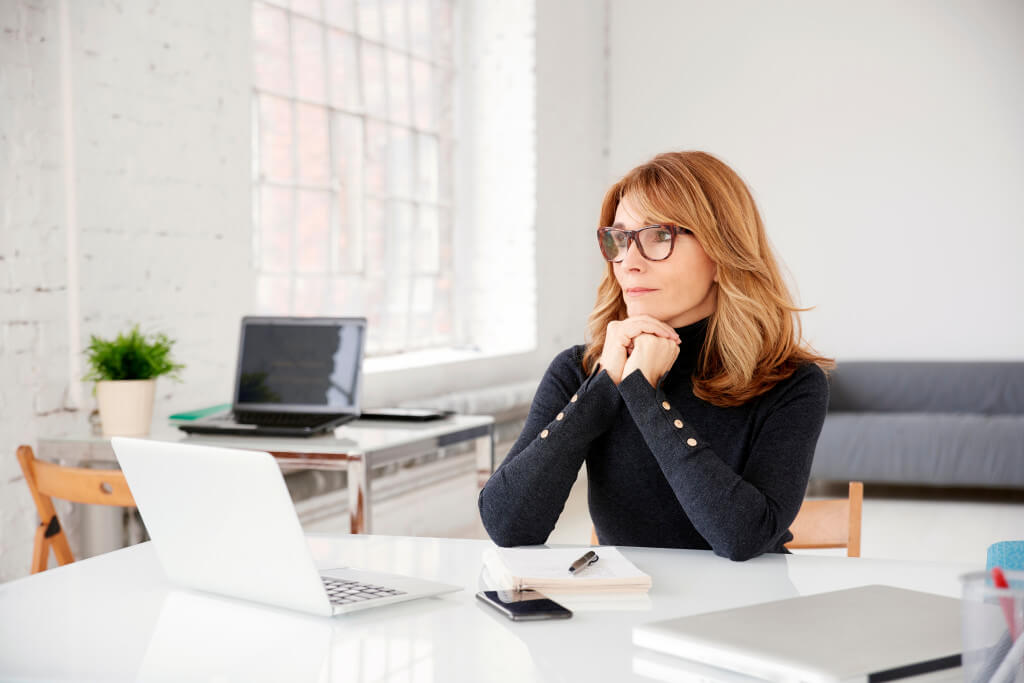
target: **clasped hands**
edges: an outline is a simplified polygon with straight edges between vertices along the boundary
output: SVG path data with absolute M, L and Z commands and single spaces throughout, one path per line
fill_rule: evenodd
M 638 315 L 619 321 L 612 321 L 607 325 L 605 339 L 599 363 L 616 385 L 638 368 L 652 387 L 656 387 L 661 378 L 673 365 L 679 353 L 680 338 L 672 327 L 648 315 Z

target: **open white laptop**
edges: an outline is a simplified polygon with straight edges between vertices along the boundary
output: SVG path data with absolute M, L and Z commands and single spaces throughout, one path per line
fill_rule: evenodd
M 317 571 L 278 464 L 270 453 L 116 437 L 110 440 L 162 566 L 171 581 L 187 587 L 325 616 L 334 615 L 386 604 L 461 590 L 461 587 L 403 576 L 341 568 Z

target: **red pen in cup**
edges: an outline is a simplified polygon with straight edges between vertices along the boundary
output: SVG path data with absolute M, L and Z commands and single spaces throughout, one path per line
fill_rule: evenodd
M 1019 634 L 1015 621 L 1014 614 L 1013 602 L 1012 598 L 1000 598 L 1000 602 L 1012 640 L 1016 640 Z M 994 584 L 998 589 L 1009 589 L 1009 585 L 1001 568 L 994 566 L 991 572 Z

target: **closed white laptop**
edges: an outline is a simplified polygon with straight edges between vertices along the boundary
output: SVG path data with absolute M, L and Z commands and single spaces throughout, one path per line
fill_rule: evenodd
M 771 681 L 830 683 L 842 681 L 883 681 L 927 674 L 961 666 L 960 600 L 883 585 L 872 585 L 688 616 L 639 626 L 633 629 L 633 644 L 703 664 Z
M 169 579 L 182 586 L 326 616 L 460 590 L 462 587 L 396 575 L 345 568 L 317 571 L 278 464 L 269 453 L 115 437 L 111 442 L 160 561 Z

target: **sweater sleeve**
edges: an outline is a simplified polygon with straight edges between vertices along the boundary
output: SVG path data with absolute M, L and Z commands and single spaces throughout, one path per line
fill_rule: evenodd
M 483 524 L 492 540 L 500 547 L 543 544 L 555 525 L 594 439 L 607 430 L 621 405 L 621 399 L 614 384 L 604 370 L 593 373 L 580 384 L 578 369 L 580 363 L 571 347 L 554 359 L 538 387 L 522 432 L 505 459 L 493 474 L 479 494 L 478 503 Z
M 708 541 L 715 553 L 733 560 L 744 560 L 778 548 L 792 538 L 789 529 L 803 501 L 815 448 L 824 420 L 828 402 L 828 383 L 823 371 L 815 364 L 801 373 L 776 401 L 755 437 L 742 472 L 737 473 L 712 450 L 705 435 L 698 434 L 658 388 L 653 388 L 639 371 L 632 372 L 618 387 L 627 407 L 680 504 L 698 532 Z

